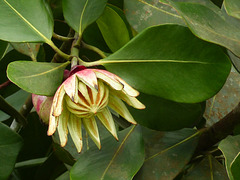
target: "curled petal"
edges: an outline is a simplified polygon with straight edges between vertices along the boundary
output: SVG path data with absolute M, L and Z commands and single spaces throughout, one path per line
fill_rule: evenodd
M 98 118 L 107 129 L 115 138 L 117 141 L 118 139 L 116 129 L 114 121 L 110 112 L 108 108 L 106 108 L 108 107 L 104 108 L 104 110 L 98 113 L 97 112 L 97 116 Z
M 130 96 L 131 96 L 135 97 L 139 95 L 139 92 L 133 88 L 127 83 L 122 79 L 116 75 L 105 70 L 98 70 L 100 69 L 94 71 L 98 72 L 97 73 L 102 74 L 110 78 L 114 81 L 120 83 L 123 87 L 123 91 Z M 122 89 L 117 89 L 115 88 L 109 83 L 113 88 L 117 90 L 121 90 Z M 97 77 L 101 79 L 102 78 L 98 77 L 99 75 L 97 74 Z M 109 82 L 107 81 L 106 81 L 107 83 Z
M 96 74 L 94 73 L 92 69 L 83 69 L 85 70 L 78 71 L 76 74 L 79 79 L 80 80 L 92 89 L 97 91 L 98 90 L 98 86 Z
M 55 116 L 59 116 L 62 112 L 63 108 L 63 100 L 65 93 L 65 91 L 63 85 L 61 85 L 56 92 L 54 96 L 51 110 L 50 114 Z
M 110 94 L 109 100 L 109 104 L 107 105 L 120 115 L 124 118 L 129 122 L 133 124 L 137 124 L 135 120 L 134 120 L 132 116 L 125 105 L 122 101 L 122 100 L 115 96 L 111 95 Z
M 63 82 L 65 83 L 63 83 L 66 94 L 73 100 L 71 101 L 78 102 L 78 78 L 77 80 L 76 75 L 73 75 L 71 76 L 67 79 Z
M 80 153 L 82 149 L 82 134 L 81 123 L 81 119 L 72 114 L 71 113 L 68 121 L 68 128 L 73 141 L 77 149 L 78 153 Z
M 101 148 L 100 139 L 97 125 L 96 121 L 93 115 L 92 117 L 88 118 L 83 118 L 82 121 L 85 128 L 87 132 L 91 138 L 100 150 Z
M 113 90 L 112 89 L 110 93 L 118 97 L 124 101 L 129 105 L 137 109 L 145 109 L 145 105 L 140 102 L 137 98 L 130 96 L 122 92 L 118 92 Z
M 122 90 L 124 88 L 123 84 L 122 84 L 117 80 L 114 78 L 115 75 L 106 71 L 102 70 L 94 69 L 95 72 L 97 77 L 98 78 L 102 80 L 111 86 L 113 89 L 118 90 Z
M 89 107 L 88 106 L 84 106 L 84 104 L 79 104 L 75 103 L 67 96 L 65 96 L 65 99 L 67 104 L 67 108 L 70 110 L 71 109 L 79 111 L 88 112 L 89 111 Z
M 48 130 L 47 134 L 50 136 L 53 135 L 56 130 L 57 126 L 58 126 L 58 121 L 59 117 L 60 116 L 56 117 L 51 114 L 50 113 L 49 123 Z
M 80 81 L 79 82 L 79 91 L 83 97 L 80 97 L 79 99 L 79 103 L 82 104 L 84 103 L 88 105 L 88 107 L 91 103 L 91 101 L 89 95 L 89 91 L 86 85 Z
M 67 141 L 67 137 L 68 131 L 67 127 L 69 116 L 70 115 L 69 111 L 65 108 L 62 113 L 59 117 L 57 129 L 58 131 L 60 142 L 60 143 L 62 147 L 66 145 Z

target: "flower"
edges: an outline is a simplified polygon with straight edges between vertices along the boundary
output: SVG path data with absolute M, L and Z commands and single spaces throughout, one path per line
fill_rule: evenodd
M 133 118 L 123 102 L 124 101 L 131 106 L 138 109 L 144 109 L 145 106 L 135 98 L 140 94 L 122 79 L 116 75 L 105 70 L 95 69 L 87 69 L 82 66 L 78 66 L 73 70 L 72 70 L 69 77 L 63 82 L 54 95 L 50 113 L 49 122 L 48 135 L 53 135 L 56 130 L 58 130 L 60 141 L 62 147 L 66 145 L 68 132 L 69 131 L 73 141 L 78 151 L 81 152 L 82 146 L 82 125 L 99 149 L 101 148 L 99 133 L 95 117 L 97 117 L 110 133 L 118 140 L 115 124 L 109 109 L 110 108 L 120 115 L 132 124 L 136 124 L 136 122 Z

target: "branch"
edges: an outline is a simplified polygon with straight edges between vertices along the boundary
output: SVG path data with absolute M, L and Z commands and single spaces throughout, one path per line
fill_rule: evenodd
M 210 127 L 205 129 L 203 133 L 201 134 L 198 145 L 196 149 L 196 152 L 204 151 L 211 147 L 225 138 L 229 135 L 233 133 L 234 128 L 239 124 L 240 124 L 240 102 L 233 110 L 222 119 Z
M 2 89 L 6 87 L 12 83 L 10 82 L 12 81 L 8 80 L 7 81 L 1 84 L 0 85 L 0 89 Z

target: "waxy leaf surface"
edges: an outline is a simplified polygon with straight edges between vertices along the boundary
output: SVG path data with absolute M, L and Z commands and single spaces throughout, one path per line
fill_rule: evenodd
M 181 25 L 186 26 L 185 23 L 180 15 L 170 6 L 163 3 L 159 1 L 151 0 L 125 0 L 124 3 L 124 8 L 126 15 L 127 18 L 129 22 L 136 31 L 139 32 L 151 26 L 159 25 L 164 24 L 177 24 Z
M 22 140 L 20 136 L 5 125 L 1 123 L 0 124 L 0 179 L 2 180 L 6 180 L 11 173 L 14 167 L 17 156 L 22 146 Z
M 240 165 L 240 151 L 237 156 L 235 158 L 231 165 L 231 172 L 233 176 L 234 179 L 240 179 L 240 173 L 239 169 Z
M 45 42 L 49 43 L 51 40 L 53 29 L 53 20 L 46 3 L 41 0 L 22 0 L 18 1 L 12 0 L 0 0 L 0 39 L 7 41 L 16 42 Z
M 80 36 L 81 36 L 86 27 L 98 19 L 103 12 L 107 2 L 107 0 L 63 0 L 63 11 L 64 17 L 68 24 L 77 32 L 78 32 Z
M 102 15 L 97 21 L 98 26 L 108 46 L 111 50 L 113 52 L 117 51 L 119 49 L 124 45 L 130 40 L 130 38 L 127 27 L 125 23 L 122 18 L 118 15 L 119 14 L 112 9 L 112 8 L 107 6 L 104 11 Z
M 171 6 L 175 8 L 179 14 L 183 17 L 187 25 L 195 35 L 202 39 L 218 44 L 227 48 L 235 54 L 240 57 L 240 35 L 239 30 L 240 22 L 235 19 L 231 17 L 226 15 L 224 11 L 222 11 L 218 8 L 212 8 L 208 6 L 208 4 L 205 5 L 201 3 L 187 2 L 178 2 L 167 0 Z M 210 5 L 210 0 L 209 3 Z
M 90 149 L 86 152 L 82 154 L 71 170 L 70 175 L 72 180 L 84 179 L 93 180 L 99 179 L 104 180 L 121 180 L 119 179 L 129 180 L 133 178 L 133 177 L 143 164 L 144 158 L 144 148 L 141 129 L 139 126 L 135 128 L 132 126 L 118 133 L 119 137 L 119 143 L 113 137 L 109 137 L 101 141 L 102 149 L 100 150 L 96 148 Z
M 8 77 L 11 81 L 24 90 L 28 92 L 36 94 L 49 96 L 53 96 L 55 92 L 60 85 L 62 81 L 64 69 L 69 63 L 70 62 L 62 63 L 42 63 L 38 62 L 20 61 L 16 61 L 14 62 L 13 62 L 8 65 L 7 74 Z
M 147 29 L 134 38 L 122 48 L 113 54 L 102 60 L 102 64 L 110 71 L 118 75 L 125 80 L 131 85 L 143 93 L 154 95 L 177 102 L 188 103 L 192 103 L 201 102 L 215 95 L 221 88 L 225 82 L 231 68 L 231 64 L 228 58 L 224 53 L 221 48 L 216 45 L 203 41 L 195 37 L 187 28 L 176 25 L 162 25 L 160 26 L 152 27 Z
M 146 107 L 147 108 L 143 110 L 139 110 L 131 107 L 128 108 L 136 121 L 140 124 L 151 129 L 153 129 L 161 131 L 171 131 L 181 129 L 181 128 L 192 127 L 198 123 L 202 116 L 204 109 L 200 103 L 192 104 L 179 103 L 167 100 L 156 96 L 150 95 L 145 94 L 140 92 L 140 96 L 138 98 Z
M 193 154 L 196 147 L 198 141 L 198 137 L 195 130 L 191 129 L 183 129 L 179 131 L 169 132 L 163 132 L 155 131 L 143 128 L 143 134 L 145 146 L 146 158 L 144 163 L 142 167 L 134 179 L 139 180 L 144 180 L 148 179 L 155 180 L 160 180 L 173 179 L 182 171 L 184 167 L 190 160 Z

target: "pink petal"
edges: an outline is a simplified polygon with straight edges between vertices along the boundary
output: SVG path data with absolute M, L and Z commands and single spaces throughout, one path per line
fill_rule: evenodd
M 66 94 L 73 100 L 71 101 L 77 102 L 78 100 L 78 82 L 75 74 L 71 76 L 65 80 L 63 84 L 64 84 L 64 88 L 66 92 Z
M 80 80 L 92 89 L 98 90 L 98 86 L 97 79 L 96 75 L 92 69 L 83 69 L 85 70 L 78 71 L 76 74 L 79 79 Z

